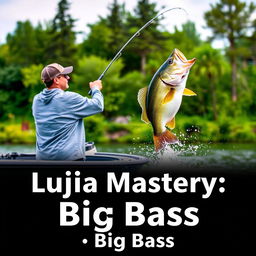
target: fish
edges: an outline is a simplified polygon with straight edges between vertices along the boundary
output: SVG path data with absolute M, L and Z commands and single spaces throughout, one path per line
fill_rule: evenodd
M 197 58 L 195 58 L 188 60 L 181 51 L 175 48 L 171 54 L 155 73 L 148 86 L 140 89 L 137 96 L 139 104 L 142 109 L 141 120 L 148 124 L 151 124 L 153 129 L 153 138 L 155 150 L 157 152 L 163 149 L 168 144 L 178 143 L 178 138 L 171 132 L 175 127 L 175 117 L 181 105 L 183 96 L 196 96 L 196 93 L 186 87 L 186 84 L 190 70 Z

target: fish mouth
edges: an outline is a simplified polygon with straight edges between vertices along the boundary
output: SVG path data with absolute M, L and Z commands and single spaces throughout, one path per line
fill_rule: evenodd
M 196 59 L 197 58 L 190 59 L 192 60 L 187 60 L 187 59 L 183 53 L 179 50 L 176 48 L 174 50 L 174 55 L 184 63 L 185 63 L 189 66 L 191 66 L 195 63 Z
M 188 60 L 187 59 L 181 51 L 176 48 L 174 50 L 174 55 L 175 55 L 183 62 L 187 62 Z
M 177 87 L 179 85 L 177 84 L 172 84 L 165 81 L 160 77 L 160 80 L 166 85 L 173 87 Z M 182 81 L 185 77 L 186 75 L 187 74 L 183 74 L 181 78 Z
M 176 85 L 166 82 L 161 78 L 160 79 L 164 84 L 172 87 L 176 87 L 178 85 Z

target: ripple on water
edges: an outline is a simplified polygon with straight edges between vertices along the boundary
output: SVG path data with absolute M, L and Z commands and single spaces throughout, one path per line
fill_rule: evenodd
M 169 166 L 182 167 L 180 168 L 199 167 L 207 167 L 214 168 L 217 170 L 223 167 L 230 169 L 238 166 L 242 169 L 250 168 L 254 166 L 256 172 L 256 150 L 253 146 L 249 149 L 237 149 L 237 147 L 232 146 L 223 148 L 223 145 L 219 144 L 217 150 L 215 144 L 206 144 L 204 143 L 190 144 L 186 142 L 184 143 L 180 142 L 176 144 L 169 144 L 164 147 L 161 151 L 155 152 L 153 144 L 145 144 L 138 147 L 134 146 L 130 153 L 133 154 L 140 154 L 145 156 L 149 158 L 150 162 L 149 161 L 150 166 L 156 167 L 163 163 L 168 163 Z

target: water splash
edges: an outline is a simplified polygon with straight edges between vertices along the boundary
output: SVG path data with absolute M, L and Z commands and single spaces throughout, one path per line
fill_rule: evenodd
M 134 147 L 131 149 L 130 154 L 139 154 L 145 156 L 149 158 L 149 166 L 156 167 L 162 164 L 168 163 L 168 166 L 182 167 L 193 167 L 207 164 L 206 163 L 206 159 L 204 157 L 208 151 L 208 145 L 201 143 L 190 143 L 186 136 L 181 134 L 178 138 L 182 138 L 182 142 L 180 141 L 174 144 L 166 144 L 164 148 L 158 152 L 154 151 L 154 146 L 152 143 L 148 144 L 140 144 L 139 147 L 136 143 L 134 138 Z
M 223 144 L 203 143 L 199 143 L 197 139 L 192 140 L 194 143 L 191 142 L 191 138 L 178 136 L 182 138 L 182 142 L 175 144 L 168 144 L 159 152 L 155 152 L 153 143 L 137 144 L 135 140 L 131 152 L 129 153 L 142 155 L 148 157 L 149 161 L 148 167 L 149 166 L 157 169 L 162 164 L 171 168 L 172 169 L 179 168 L 183 169 L 196 168 L 207 170 L 207 168 L 211 168 L 212 170 L 221 171 L 223 167 L 227 170 L 233 171 L 238 168 L 245 171 L 255 169 L 256 171 L 256 152 L 255 147 L 242 145 L 234 144 Z

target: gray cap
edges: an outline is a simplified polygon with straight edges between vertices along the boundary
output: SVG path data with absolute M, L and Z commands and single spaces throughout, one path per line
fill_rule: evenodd
M 44 68 L 41 73 L 41 78 L 43 82 L 48 82 L 52 80 L 57 76 L 59 75 L 70 74 L 73 70 L 73 66 L 65 67 L 64 67 L 57 63 L 53 63 L 51 64 L 50 64 L 45 67 Z

